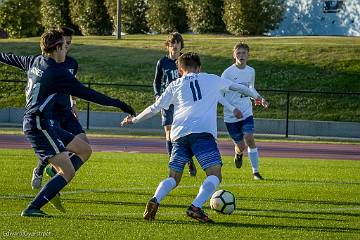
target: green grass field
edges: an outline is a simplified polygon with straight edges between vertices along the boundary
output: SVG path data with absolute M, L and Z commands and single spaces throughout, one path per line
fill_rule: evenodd
M 256 89 L 301 90 L 340 92 L 360 92 L 360 38 L 354 37 L 285 37 L 281 38 L 261 37 L 241 38 L 251 46 L 249 64 L 256 69 Z M 112 37 L 75 37 L 69 54 L 78 60 L 80 67 L 78 76 L 81 81 L 90 82 L 152 85 L 157 60 L 166 54 L 164 47 L 165 35 L 127 35 L 119 42 Z M 290 96 L 290 119 L 326 120 L 359 122 L 360 108 L 358 103 L 360 96 L 326 95 L 297 93 Z M 185 34 L 185 51 L 196 51 L 201 55 L 204 71 L 217 74 L 221 74 L 225 69 L 232 64 L 232 48 L 240 38 L 226 35 L 193 35 Z M 138 113 L 154 101 L 152 87 L 125 87 L 127 88 L 92 86 L 98 90 L 104 92 L 114 97 L 125 99 L 133 105 Z M 25 102 L 24 89 L 25 84 L 5 83 L 0 82 L 0 108 L 7 107 L 23 107 Z M 39 37 L 20 39 L 0 39 L 0 51 L 18 54 L 39 54 Z M 260 92 L 270 101 L 271 107 L 269 111 L 264 111 L 260 108 L 255 108 L 255 113 L 258 118 L 266 118 L 281 119 L 285 118 L 286 100 L 286 93 Z M 13 68 L 0 64 L 0 80 L 10 79 L 11 80 L 26 79 L 26 75 Z M 100 106 L 92 105 L 91 110 L 114 111 L 114 109 Z M 82 109 L 86 107 L 85 101 L 79 101 Z
M 223 181 L 219 188 L 232 191 L 237 197 L 237 210 L 230 216 L 221 215 L 211 211 L 206 202 L 206 210 L 217 223 L 210 225 L 197 223 L 185 216 L 185 210 L 195 196 L 204 177 L 203 172 L 194 178 L 184 175 L 180 187 L 176 189 L 162 202 L 157 215 L 157 220 L 153 222 L 143 222 L 142 215 L 146 201 L 152 196 L 158 183 L 167 176 L 167 156 L 158 154 L 104 153 L 94 153 L 91 159 L 79 172 L 71 184 L 64 189 L 62 196 L 67 213 L 60 214 L 50 206 L 45 206 L 44 210 L 55 217 L 46 219 L 24 218 L 18 215 L 36 193 L 30 189 L 31 172 L 36 162 L 35 156 L 31 150 L 8 150 L 0 149 L 0 230 L 1 238 L 17 239 L 27 236 L 61 239 L 252 239 L 360 239 L 360 161 L 261 158 L 261 170 L 267 180 L 261 182 L 252 180 L 249 164 L 246 160 L 243 168 L 239 170 L 233 166 L 231 157 L 224 157 Z

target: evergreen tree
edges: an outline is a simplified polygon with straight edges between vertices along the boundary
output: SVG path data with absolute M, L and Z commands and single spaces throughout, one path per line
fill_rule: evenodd
M 187 16 L 189 20 L 189 26 L 191 30 L 197 33 L 217 33 L 226 31 L 224 22 L 222 21 L 223 11 L 224 0 L 205 0 L 201 1 L 195 0 L 187 0 L 184 1 L 186 8 Z
M 41 0 L 41 6 L 40 10 L 41 14 L 41 20 L 42 26 L 46 29 L 47 29 L 60 26 L 65 26 L 73 28 L 73 24 L 71 22 L 70 15 L 69 4 L 68 0 Z
M 155 32 L 162 33 L 168 33 L 176 31 L 180 32 L 184 32 L 188 29 L 186 13 L 183 4 L 180 0 L 148 0 L 148 4 L 149 8 L 147 12 L 147 19 L 150 30 Z
M 42 33 L 43 29 L 41 25 L 40 10 L 40 0 L 3 0 L 0 5 L 0 28 L 4 29 L 8 34 L 12 38 L 30 37 L 34 36 L 38 36 Z
M 108 12 L 103 0 L 70 0 L 70 14 L 72 22 L 78 26 L 80 30 L 83 35 L 107 35 L 111 34 L 113 30 L 113 26 L 110 19 Z
M 276 28 L 276 27 L 282 20 L 285 7 L 284 0 L 224 0 L 224 12 L 223 19 L 226 25 L 226 29 L 231 33 L 237 35 L 262 35 L 267 32 Z

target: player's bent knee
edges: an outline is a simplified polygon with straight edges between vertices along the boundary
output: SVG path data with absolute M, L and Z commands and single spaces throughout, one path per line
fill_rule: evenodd
M 219 180 L 220 182 L 222 181 L 221 166 L 222 165 L 214 165 L 216 166 L 212 166 L 206 169 L 205 170 L 207 176 L 211 176 L 212 175 L 216 176 Z
M 181 172 L 177 172 L 171 169 L 169 175 L 169 177 L 173 178 L 175 180 L 176 184 L 175 188 L 176 187 L 179 185 L 179 184 L 181 180 L 182 176 L 182 172 L 180 173 Z
M 89 141 L 85 133 L 81 133 L 75 136 L 79 138 L 80 138 L 80 139 L 89 144 Z
M 74 153 L 80 157 L 84 162 L 89 159 L 92 153 L 92 150 L 89 144 L 82 140 L 78 137 L 75 137 L 67 146 L 67 148 L 69 151 Z

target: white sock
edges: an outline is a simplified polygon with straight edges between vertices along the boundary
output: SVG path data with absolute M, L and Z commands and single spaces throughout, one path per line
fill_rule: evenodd
M 214 193 L 220 182 L 219 178 L 217 176 L 211 175 L 207 177 L 202 184 L 196 197 L 192 203 L 195 207 L 197 207 L 201 208 L 204 204 L 211 196 Z
M 250 159 L 252 167 L 253 173 L 255 173 L 259 171 L 259 158 L 258 149 L 256 148 L 250 149 L 252 148 L 248 148 L 248 155 Z
M 176 187 L 176 182 L 174 178 L 170 177 L 166 179 L 165 179 L 161 182 L 160 183 L 157 188 L 155 193 L 154 196 L 157 200 L 158 203 L 160 203 L 160 202 L 170 191 Z

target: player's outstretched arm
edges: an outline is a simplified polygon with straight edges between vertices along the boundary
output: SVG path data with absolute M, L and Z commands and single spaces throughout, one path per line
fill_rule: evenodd
M 171 101 L 172 99 L 171 88 L 172 87 L 168 86 L 165 91 L 156 101 L 156 102 L 148 107 L 143 111 L 135 117 L 126 117 L 121 123 L 122 126 L 139 122 L 150 118 L 156 115 L 162 108 L 167 109 L 169 109 L 168 108 L 172 102 Z
M 92 89 L 85 86 L 80 82 L 72 75 L 68 71 L 60 68 L 54 70 L 55 75 L 56 73 L 57 78 L 52 87 L 54 88 L 54 92 L 58 92 L 66 94 L 73 96 L 105 106 L 111 106 L 119 108 L 124 112 L 134 116 L 136 115 L 135 110 L 131 106 L 124 102 L 120 100 L 109 97 Z
M 231 104 L 221 95 L 219 99 L 219 103 L 223 105 L 225 109 L 226 108 L 233 112 L 233 113 L 236 118 L 240 119 L 242 118 L 242 114 L 241 111 Z
M 34 56 L 20 56 L 12 54 L 0 53 L 0 62 L 4 64 L 5 64 L 18 68 L 22 70 L 28 70 L 30 66 L 30 62 L 36 57 Z
M 267 101 L 253 88 L 251 88 L 251 89 L 241 84 L 238 84 L 234 83 L 229 87 L 229 91 L 230 90 L 236 91 L 244 95 L 251 97 L 255 99 L 255 101 L 260 101 L 265 103 Z

